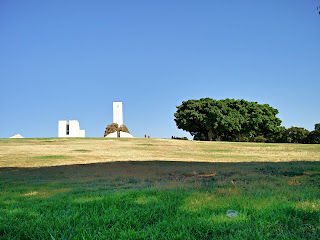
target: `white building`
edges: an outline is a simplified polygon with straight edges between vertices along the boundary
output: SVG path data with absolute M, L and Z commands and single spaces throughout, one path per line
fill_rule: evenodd
M 85 130 L 80 130 L 80 126 L 78 121 L 76 120 L 70 120 L 69 122 L 65 120 L 61 120 L 58 124 L 58 137 L 85 137 Z
M 122 125 L 123 125 L 123 117 L 122 102 L 113 102 L 113 123 L 117 123 L 119 127 Z
M 16 134 L 13 136 L 9 138 L 25 138 L 23 136 L 19 134 Z
M 122 125 L 123 125 L 123 113 L 122 102 L 113 102 L 113 123 L 117 123 L 119 127 Z M 117 132 L 115 132 L 111 133 L 104 137 L 109 138 L 118 138 L 116 137 L 125 138 L 133 138 L 133 136 L 129 133 L 120 131 L 119 134 L 119 136 Z

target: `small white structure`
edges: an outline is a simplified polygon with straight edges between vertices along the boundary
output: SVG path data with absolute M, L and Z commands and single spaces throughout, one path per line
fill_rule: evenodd
M 113 123 L 117 123 L 119 127 L 122 125 L 123 125 L 123 117 L 122 102 L 113 102 Z
M 58 124 L 58 137 L 85 137 L 85 130 L 80 130 L 80 126 L 78 121 L 76 120 L 71 120 L 68 122 L 65 120 L 60 120 Z
M 129 133 L 120 131 L 120 138 L 133 138 L 133 136 Z M 112 132 L 114 133 L 111 133 L 104 137 L 109 138 L 116 138 L 118 137 L 118 133 L 116 132 Z
M 25 138 L 23 136 L 19 134 L 16 134 L 13 136 L 9 138 Z

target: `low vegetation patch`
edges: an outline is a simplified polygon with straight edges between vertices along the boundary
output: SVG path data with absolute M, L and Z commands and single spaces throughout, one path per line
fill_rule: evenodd
M 83 149 L 76 149 L 78 150 L 74 150 L 72 151 L 79 152 L 91 152 L 91 150 Z
M 231 152 L 231 150 L 221 149 L 210 149 L 207 151 L 214 152 Z
M 52 159 L 62 159 L 71 158 L 71 156 L 59 155 L 49 155 L 47 156 L 35 156 L 31 158 L 36 159 L 46 159 L 44 160 L 49 159 L 47 160 Z

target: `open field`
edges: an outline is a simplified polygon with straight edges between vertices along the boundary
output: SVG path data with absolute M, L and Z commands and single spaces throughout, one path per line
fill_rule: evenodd
M 212 142 L 154 139 L 106 139 L 102 138 L 68 139 L 50 138 L 52 139 L 0 139 L 0 167 L 34 167 L 64 165 L 82 164 L 102 162 L 123 161 L 175 161 L 220 162 L 260 162 L 267 161 L 271 162 L 296 161 L 320 161 L 320 144 L 309 145 L 295 144 L 275 144 L 251 143 Z
M 199 142 L 153 139 L 0 139 L 0 239 L 320 239 L 320 145 L 272 144 L 214 142 Z M 239 214 L 234 218 L 227 217 L 226 212 L 230 209 L 236 210 Z

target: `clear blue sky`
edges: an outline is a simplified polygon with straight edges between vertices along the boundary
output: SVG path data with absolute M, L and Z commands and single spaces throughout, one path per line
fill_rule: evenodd
M 215 99 L 235 98 L 266 103 L 279 110 L 279 117 L 285 127 L 297 126 L 313 130 L 314 124 L 320 122 L 320 17 L 316 10 L 317 0 L 231 1 L 170 1 L 81 1 L 77 0 L 71 1 L 22 1 L 0 0 L 0 138 L 6 138 L 18 133 L 26 137 L 57 137 L 58 120 L 78 120 L 87 137 L 103 137 L 106 125 L 112 123 L 112 101 L 123 101 L 125 122 L 133 136 L 140 137 L 146 134 L 152 137 L 169 138 L 173 135 L 191 137 L 188 133 L 176 128 L 173 115 L 177 106 L 184 100 L 208 97 Z

